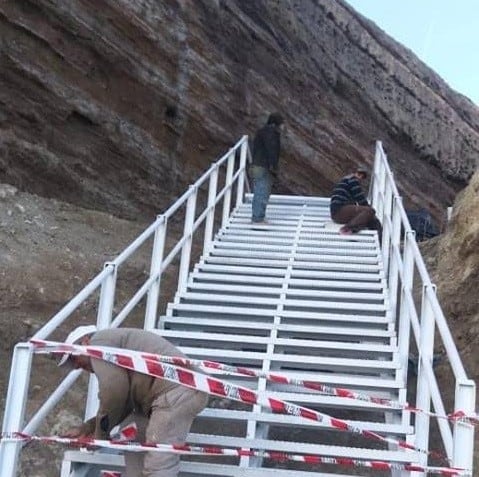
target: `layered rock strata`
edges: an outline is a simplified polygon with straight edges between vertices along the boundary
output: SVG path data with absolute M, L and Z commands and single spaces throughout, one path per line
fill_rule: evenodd
M 281 111 L 287 120 L 278 192 L 328 195 L 333 182 L 360 162 L 372 162 L 375 139 L 382 139 L 404 196 L 413 195 L 438 217 L 479 164 L 479 109 L 466 98 L 451 90 L 444 81 L 410 52 L 340 0 L 163 0 L 72 0 L 7 0 L 0 3 L 0 28 L 3 43 L 0 54 L 0 182 L 11 183 L 22 190 L 129 217 L 157 214 L 242 134 L 252 134 L 272 109 Z

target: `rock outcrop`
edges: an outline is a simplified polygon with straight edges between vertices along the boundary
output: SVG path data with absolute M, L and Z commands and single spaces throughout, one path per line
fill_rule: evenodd
M 474 379 L 479 379 L 479 369 L 477 369 L 477 348 L 479 341 L 479 296 L 477 292 L 479 279 L 479 170 L 473 176 L 468 187 L 460 193 L 454 206 L 454 211 L 448 232 L 440 239 L 438 246 L 435 280 L 438 286 L 438 294 L 445 311 L 456 333 L 457 341 L 468 357 L 466 361 L 470 372 L 474 371 Z
M 407 50 L 340 0 L 258 0 L 250 3 L 240 0 L 101 0 L 21 0 L 0 3 L 0 26 L 3 42 L 0 54 L 0 180 L 29 192 L 128 217 L 158 213 L 216 157 L 244 133 L 252 134 L 271 110 L 281 110 L 287 118 L 279 191 L 306 194 L 328 194 L 333 181 L 359 162 L 371 162 L 376 138 L 383 141 L 404 196 L 414 194 L 438 217 L 477 167 L 479 154 L 479 108 L 447 86 L 445 82 Z
M 479 270 L 479 171 L 473 175 L 468 186 L 459 194 L 455 203 L 452 219 L 445 234 L 422 247 L 425 255 L 428 260 L 428 268 L 432 268 L 431 277 L 436 284 L 438 296 L 466 371 L 467 376 L 477 384 L 479 380 L 479 368 L 477 356 L 477 350 L 479 342 L 479 296 L 478 292 Z M 454 398 L 454 388 L 450 386 L 451 380 L 451 368 L 445 359 L 443 364 L 437 368 L 442 391 L 445 395 L 445 402 L 453 403 Z M 476 431 L 475 439 L 474 470 L 479 467 L 479 436 Z M 441 341 L 438 337 L 437 345 L 441 346 Z

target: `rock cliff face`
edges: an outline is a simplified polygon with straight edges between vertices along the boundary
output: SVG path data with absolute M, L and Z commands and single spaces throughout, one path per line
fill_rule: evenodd
M 453 200 L 455 193 L 477 168 L 479 153 L 479 107 L 455 92 L 417 58 L 342 1 L 318 0 L 134 0 L 4 0 L 0 5 L 0 28 L 3 45 L 0 54 L 0 180 L 29 192 L 128 217 L 158 213 L 216 157 L 244 133 L 252 134 L 271 110 L 281 110 L 287 119 L 279 192 L 328 195 L 333 182 L 359 162 L 372 162 L 375 139 L 382 139 L 404 195 L 414 194 L 438 216 Z

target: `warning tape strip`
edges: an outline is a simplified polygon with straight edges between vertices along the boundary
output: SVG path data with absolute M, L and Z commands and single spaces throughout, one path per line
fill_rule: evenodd
M 269 373 L 248 368 L 242 367 L 237 367 L 209 360 L 198 360 L 181 357 L 160 355 L 142 352 L 137 352 L 116 348 L 108 348 L 108 350 L 131 356 L 139 356 L 144 359 L 167 363 L 183 367 L 187 367 L 196 366 L 207 370 L 224 371 L 229 374 L 238 374 L 250 377 L 264 378 L 269 381 L 278 384 L 289 384 L 314 390 L 326 395 L 351 399 L 377 404 L 397 410 L 403 410 L 415 413 L 419 413 L 440 419 L 445 419 L 450 421 L 467 423 L 473 425 L 479 425 L 479 420 L 478 416 L 467 416 L 464 412 L 459 410 L 453 413 L 446 415 L 441 415 L 433 412 L 420 409 L 409 404 L 356 392 L 345 388 L 333 387 L 325 385 L 321 383 L 297 379 L 274 373 Z M 33 342 L 46 343 L 38 340 L 32 340 L 32 344 Z
M 431 455 L 443 460 L 448 461 L 447 457 L 437 452 L 418 448 L 404 441 L 384 436 L 373 431 L 358 428 L 346 422 L 323 413 L 288 402 L 280 400 L 271 395 L 259 394 L 253 390 L 224 381 L 187 369 L 145 358 L 139 352 L 120 350 L 106 347 L 84 346 L 39 340 L 31 340 L 36 352 L 60 353 L 76 353 L 107 361 L 120 367 L 170 381 L 197 390 L 210 394 L 253 405 L 261 405 L 278 414 L 288 414 L 323 423 L 326 427 L 361 435 L 367 438 L 398 446 L 400 448 L 418 452 L 422 454 Z
M 138 433 L 137 423 L 133 422 L 129 424 L 120 429 L 117 433 L 112 436 L 111 435 L 112 440 L 117 441 L 135 441 Z
M 472 474 L 464 469 L 442 467 L 422 466 L 415 464 L 394 463 L 383 461 L 354 459 L 341 457 L 330 457 L 312 454 L 296 454 L 274 451 L 253 450 L 248 448 L 225 448 L 209 446 L 194 446 L 187 444 L 168 444 L 127 442 L 123 440 L 102 440 L 91 438 L 68 438 L 56 436 L 33 436 L 20 433 L 2 434 L 2 441 L 27 442 L 41 442 L 49 444 L 55 443 L 93 450 L 100 447 L 132 452 L 165 452 L 186 455 L 230 456 L 239 457 L 256 457 L 285 462 L 290 461 L 300 462 L 312 465 L 327 464 L 350 467 L 364 467 L 376 470 L 396 470 L 413 471 L 444 476 L 469 476 Z M 109 471 L 103 471 L 105 476 L 118 475 Z

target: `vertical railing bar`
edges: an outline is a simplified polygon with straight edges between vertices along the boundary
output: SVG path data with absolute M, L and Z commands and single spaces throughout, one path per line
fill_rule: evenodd
M 382 221 L 383 227 L 382 248 L 383 252 L 383 260 L 385 273 L 388 273 L 389 269 L 390 257 L 390 247 L 392 231 L 389 227 L 392 208 L 392 189 L 388 181 L 386 184 L 385 205 L 385 213 L 383 213 L 383 217 Z M 384 218 L 386 214 L 388 217 L 388 226 L 384 226 L 386 222 Z
M 421 315 L 420 328 L 419 347 L 416 401 L 416 407 L 429 411 L 431 403 L 431 393 L 427 376 L 424 370 L 424 362 L 432 367 L 434 343 L 434 317 L 426 291 L 430 285 L 423 285 L 423 289 L 421 305 Z M 428 449 L 429 445 L 430 417 L 427 413 L 418 413 L 416 416 L 416 447 L 423 449 Z M 421 455 L 422 465 L 427 465 L 427 455 Z
M 247 154 L 247 163 L 246 167 L 248 167 L 252 162 L 252 155 L 251 150 L 248 143 L 247 148 L 246 146 Z M 244 177 L 245 179 L 245 183 L 246 193 L 251 193 L 251 187 L 248 178 L 248 174 L 246 173 Z
M 247 136 L 244 136 L 245 140 L 241 145 L 239 166 L 240 174 L 237 181 L 236 206 L 237 208 L 242 204 L 243 200 L 244 184 L 245 184 L 246 170 L 247 148 L 248 148 Z
M 372 207 L 377 210 L 378 204 L 379 182 L 379 170 L 382 156 L 381 155 L 380 141 L 377 141 L 376 144 L 374 166 L 373 164 L 372 185 L 372 194 L 371 192 L 372 197 L 370 197 Z
M 228 159 L 225 184 L 226 191 L 224 197 L 223 207 L 222 222 L 222 227 L 224 227 L 229 219 L 230 213 L 231 204 L 232 180 L 234 167 L 235 157 L 235 151 L 231 151 L 230 155 Z
M 398 342 L 399 358 L 401 363 L 401 367 L 403 375 L 403 382 L 407 383 L 407 375 L 410 334 L 410 317 L 409 302 L 407 299 L 406 294 L 411 292 L 413 284 L 414 264 L 411 243 L 415 238 L 415 232 L 409 230 L 405 235 L 403 258 L 403 265 L 402 274 L 403 280 L 399 306 L 400 310 L 399 316 L 398 337 Z
M 97 328 L 100 330 L 109 328 L 111 323 L 112 318 L 115 295 L 117 272 L 118 268 L 114 262 L 106 262 L 103 268 L 111 271 L 105 278 L 102 284 L 100 294 L 97 316 Z M 98 382 L 96 376 L 92 373 L 89 377 L 89 382 L 88 391 L 85 409 L 85 419 L 88 419 L 96 415 L 98 408 L 99 401 L 98 400 Z
M 154 281 L 149 288 L 145 312 L 144 329 L 146 330 L 150 330 L 155 328 L 161 285 L 161 273 L 167 229 L 167 221 L 166 216 L 162 215 L 157 217 L 157 228 L 155 232 L 150 267 L 150 277 L 155 277 Z
M 474 448 L 474 426 L 469 423 L 456 420 L 454 424 L 453 437 L 453 457 L 452 466 L 472 470 L 473 466 Z M 475 415 L 475 407 L 476 393 L 474 380 L 458 380 L 456 384 L 454 408 L 455 412 L 461 411 L 467 416 Z
M 23 427 L 25 416 L 25 411 L 30 378 L 32 358 L 32 346 L 26 343 L 20 343 L 15 346 L 12 361 L 2 429 L 2 433 L 9 434 L 20 431 Z M 7 441 L 0 442 L 0 477 L 13 477 L 16 473 L 17 469 L 19 452 L 22 446 L 21 442 Z
M 397 323 L 397 300 L 399 276 L 399 264 L 396 258 L 395 249 L 399 249 L 400 244 L 401 228 L 400 214 L 399 209 L 401 205 L 402 198 L 396 195 L 392 207 L 392 227 L 390 247 L 389 246 L 390 254 L 390 264 L 388 277 L 389 293 L 389 298 L 391 313 Z
M 384 161 L 381 160 L 379 170 L 379 198 L 377 212 L 377 216 L 382 222 L 385 208 L 385 197 L 386 175 L 386 171 Z
M 193 190 L 188 199 L 186 210 L 184 226 L 184 233 L 183 235 L 186 239 L 182 249 L 178 279 L 178 292 L 183 292 L 186 288 L 191 255 L 192 240 L 193 226 L 195 217 L 197 194 L 197 188 L 194 186 L 190 186 Z
M 204 235 L 203 254 L 205 256 L 208 252 L 210 244 L 213 238 L 214 223 L 216 207 L 217 188 L 218 180 L 218 168 L 214 166 L 211 172 L 208 191 L 208 203 L 207 201 L 208 213 L 206 219 Z

